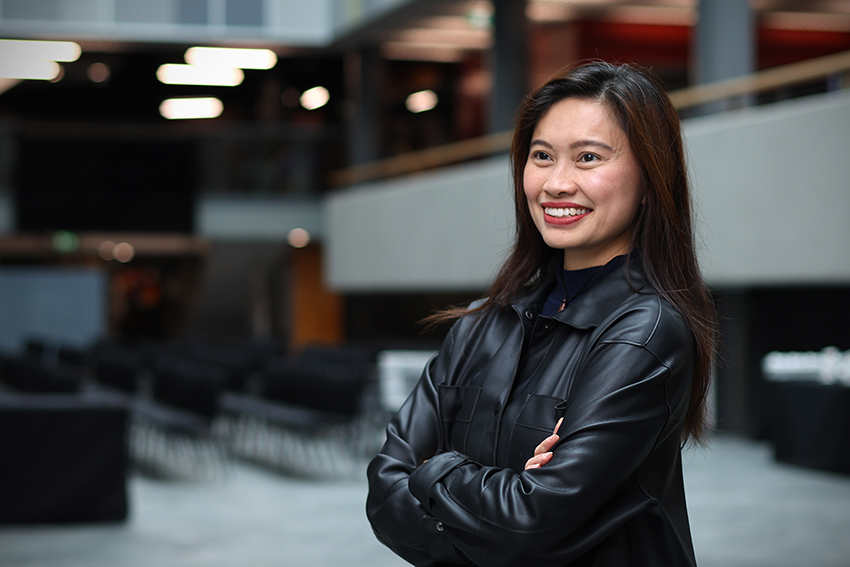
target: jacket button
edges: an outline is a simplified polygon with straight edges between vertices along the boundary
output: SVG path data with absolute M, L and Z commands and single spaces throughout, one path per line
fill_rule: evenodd
M 441 532 L 444 531 L 444 527 L 442 522 L 437 522 L 436 527 L 437 530 Z
M 533 319 L 533 315 L 531 311 L 527 310 L 525 313 L 526 318 L 531 319 Z

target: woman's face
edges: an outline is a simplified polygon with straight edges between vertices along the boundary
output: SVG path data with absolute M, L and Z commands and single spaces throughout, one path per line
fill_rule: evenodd
M 643 196 L 641 167 L 631 150 L 627 137 L 606 105 L 589 99 L 567 98 L 554 104 L 535 127 L 524 172 L 524 190 L 533 221 L 548 246 L 564 250 L 564 267 L 572 270 L 603 265 L 616 256 L 628 252 L 633 221 Z

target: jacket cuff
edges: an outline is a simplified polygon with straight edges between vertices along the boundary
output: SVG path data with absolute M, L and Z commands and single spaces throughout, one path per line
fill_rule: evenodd
M 436 455 L 415 469 L 409 478 L 408 486 L 410 491 L 426 510 L 430 511 L 429 493 L 434 485 L 455 469 L 470 461 L 466 456 L 456 452 L 448 452 Z

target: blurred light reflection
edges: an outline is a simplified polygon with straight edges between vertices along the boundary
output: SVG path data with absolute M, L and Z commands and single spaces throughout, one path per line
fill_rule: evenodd
M 126 263 L 131 261 L 135 255 L 135 249 L 131 244 L 124 242 L 115 245 L 113 252 L 116 260 L 122 263 Z
M 99 255 L 102 259 L 106 261 L 110 261 L 115 259 L 115 255 L 114 251 L 115 247 L 115 242 L 107 240 L 102 242 L 98 247 L 98 251 Z
M 310 243 L 311 237 L 307 230 L 300 228 L 294 228 L 288 233 L 287 240 L 290 245 L 295 248 L 304 248 Z
M 197 98 L 178 98 L 168 99 L 162 102 L 159 108 L 161 115 L 169 120 L 180 119 L 201 119 L 218 117 L 223 111 L 223 105 L 221 101 L 214 97 L 201 97 Z
M 81 56 L 81 48 L 77 43 L 71 42 L 38 41 L 30 40 L 18 40 L 0 39 L 0 57 L 7 59 L 39 60 L 46 61 L 69 62 L 75 61 Z
M 266 49 L 255 49 L 208 47 L 192 47 L 186 51 L 184 57 L 186 62 L 191 65 L 267 70 L 273 68 L 277 62 L 277 56 L 273 51 Z
M 438 103 L 438 97 L 436 93 L 431 90 L 424 90 L 410 94 L 406 100 L 406 108 L 413 113 L 421 113 L 432 109 L 436 107 Z
M 167 84 L 213 86 L 236 86 L 242 83 L 244 76 L 242 69 L 205 65 L 163 64 L 158 69 L 156 75 L 160 82 Z
M 61 68 L 59 64 L 54 61 L 40 60 L 14 59 L 6 59 L 0 58 L 0 78 L 15 79 L 42 80 L 53 80 L 60 76 Z
M 95 62 L 90 65 L 87 70 L 87 77 L 93 82 L 98 83 L 102 83 L 106 81 L 110 78 L 111 72 L 110 68 L 105 64 L 101 62 Z
M 315 110 L 327 104 L 330 98 L 328 90 L 322 86 L 317 86 L 303 92 L 300 98 L 300 102 L 303 107 L 308 110 Z

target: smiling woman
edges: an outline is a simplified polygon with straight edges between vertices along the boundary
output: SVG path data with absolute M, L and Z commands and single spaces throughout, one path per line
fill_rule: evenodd
M 713 350 L 713 312 L 694 257 L 689 192 L 678 117 L 662 88 L 646 73 L 633 67 L 593 63 L 573 69 L 527 97 L 521 108 L 512 146 L 516 237 L 513 250 L 484 300 L 437 315 L 432 321 L 459 317 L 436 357 L 429 362 L 415 390 L 388 427 L 386 444 L 370 465 L 367 511 L 378 539 L 414 565 L 545 566 L 687 566 L 695 563 L 685 502 L 681 463 L 681 444 L 702 435 L 705 398 Z

